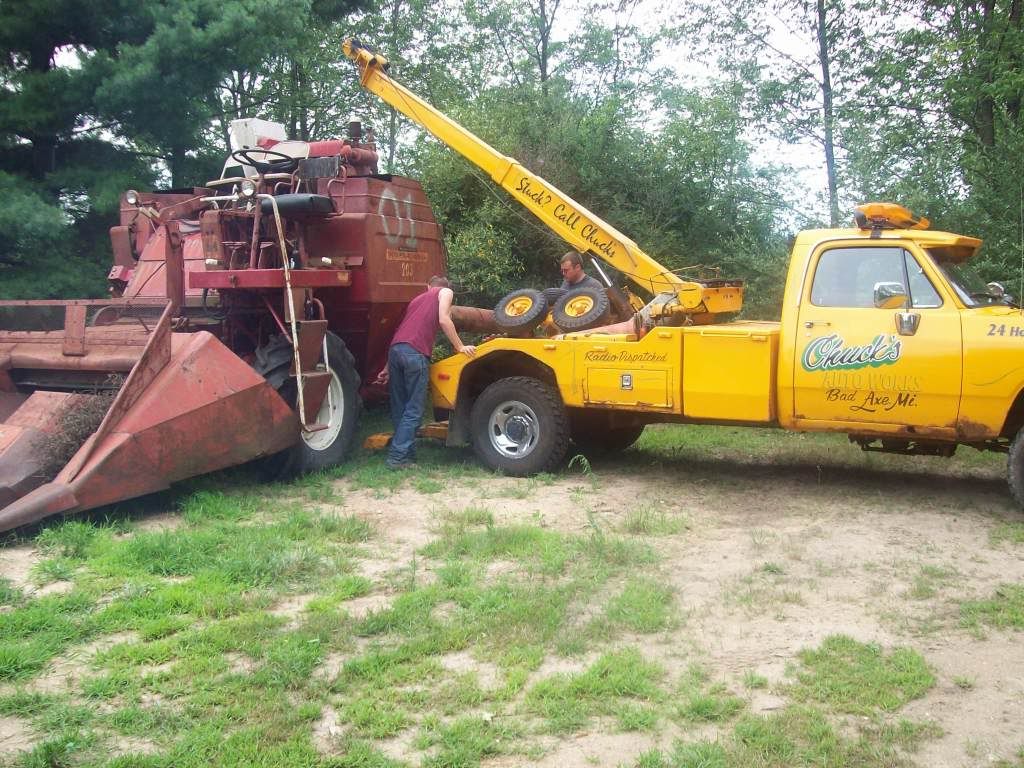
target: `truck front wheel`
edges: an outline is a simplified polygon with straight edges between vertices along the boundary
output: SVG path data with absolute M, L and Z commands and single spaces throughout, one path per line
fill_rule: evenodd
M 565 408 L 557 391 L 549 385 L 531 377 L 510 377 L 491 383 L 476 400 L 471 411 L 472 439 L 474 450 L 482 462 L 492 469 L 516 476 L 525 476 L 555 469 L 565 456 L 569 439 L 568 419 Z
M 1010 491 L 1014 499 L 1020 508 L 1024 509 L 1024 428 L 1021 428 L 1012 442 L 1009 450 L 1007 464 L 1007 479 Z

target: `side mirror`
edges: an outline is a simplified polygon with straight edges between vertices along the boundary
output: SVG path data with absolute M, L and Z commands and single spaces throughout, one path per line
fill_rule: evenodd
M 906 289 L 902 284 L 895 282 L 879 282 L 874 285 L 873 298 L 874 307 L 881 309 L 899 309 L 907 306 L 909 297 Z

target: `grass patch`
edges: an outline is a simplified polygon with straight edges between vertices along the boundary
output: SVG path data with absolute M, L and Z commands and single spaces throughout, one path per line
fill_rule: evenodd
M 1024 584 L 1003 584 L 996 589 L 991 599 L 967 601 L 960 606 L 961 625 L 970 629 L 979 630 L 984 626 L 1000 629 L 1024 629 Z
M 989 538 L 992 545 L 996 546 L 1002 543 L 1019 544 L 1024 544 L 1024 523 L 1018 522 L 1004 522 L 997 525 L 991 530 Z
M 435 752 L 423 760 L 421 768 L 455 768 L 463 766 L 477 766 L 485 758 L 501 754 L 509 750 L 518 736 L 517 732 L 492 720 L 474 717 L 464 717 L 447 724 L 433 718 L 425 724 L 416 744 L 419 749 L 427 750 L 433 748 Z
M 660 720 L 658 710 L 654 707 L 641 705 L 628 701 L 622 703 L 615 709 L 614 714 L 619 730 L 626 732 L 635 731 L 653 731 Z
M 676 535 L 690 528 L 689 521 L 685 516 L 669 514 L 663 510 L 659 510 L 648 507 L 630 510 L 626 514 L 621 527 L 624 532 L 634 535 L 653 536 L 667 536 Z
M 352 725 L 355 735 L 376 739 L 392 737 L 407 727 L 411 721 L 408 715 L 393 702 L 381 697 L 359 697 L 348 702 L 340 713 L 344 721 Z
M 73 644 L 86 641 L 96 633 L 96 626 L 90 615 L 95 602 L 82 592 L 73 592 L 67 595 L 44 597 L 28 601 L 10 611 L 0 614 L 0 680 L 19 680 L 33 675 L 39 671 L 55 656 Z
M 635 578 L 628 581 L 622 591 L 610 601 L 605 614 L 608 620 L 614 624 L 625 627 L 639 633 L 648 634 L 668 629 L 675 624 L 674 591 L 651 579 Z
M 557 733 L 579 730 L 586 725 L 590 717 L 601 714 L 615 714 L 615 708 L 624 698 L 653 703 L 664 697 L 657 684 L 663 675 L 661 667 L 646 661 L 635 648 L 621 651 L 604 654 L 588 669 L 576 675 L 558 675 L 541 681 L 527 692 L 525 704 L 527 710 L 544 718 L 549 731 Z
M 946 585 L 957 575 L 955 569 L 947 567 L 931 565 L 922 565 L 915 575 L 907 594 L 912 600 L 927 600 L 935 597 L 941 587 Z
M 748 575 L 739 578 L 727 592 L 728 599 L 748 613 L 755 614 L 773 610 L 779 612 L 785 604 L 802 605 L 806 602 L 803 595 L 799 590 L 786 587 L 785 572 L 781 565 L 771 562 L 765 562 Z
M 749 690 L 753 690 L 766 689 L 768 686 L 768 680 L 767 678 L 752 671 L 747 671 L 743 676 L 742 681 L 745 688 Z
M 501 527 L 488 525 L 484 530 L 463 530 L 459 532 L 452 532 L 427 546 L 423 551 L 427 556 L 440 559 L 469 558 L 479 560 L 518 560 L 544 573 L 555 575 L 563 573 L 574 552 L 570 542 L 562 535 L 533 526 L 507 526 Z
M 925 661 L 916 651 L 901 647 L 888 655 L 876 644 L 864 644 L 842 635 L 835 635 L 826 639 L 817 650 L 802 650 L 799 655 L 802 668 L 796 672 L 797 682 L 788 689 L 796 700 L 821 702 L 838 712 L 867 715 L 880 711 L 892 711 L 925 694 L 935 683 L 935 677 Z
M 445 487 L 444 483 L 434 478 L 426 476 L 417 476 L 412 479 L 412 486 L 418 493 L 427 494 L 435 494 L 443 491 Z
M 743 715 L 718 741 L 677 742 L 671 752 L 652 751 L 642 754 L 635 764 L 639 768 L 798 768 L 867 768 L 912 766 L 904 753 L 916 751 L 925 739 L 938 737 L 942 731 L 935 726 L 902 720 L 895 724 L 879 726 L 868 722 L 857 734 L 848 736 L 837 730 L 821 710 L 805 706 L 795 706 L 768 716 Z

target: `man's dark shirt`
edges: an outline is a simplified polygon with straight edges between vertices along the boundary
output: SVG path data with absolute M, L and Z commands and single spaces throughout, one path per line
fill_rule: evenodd
M 605 286 L 595 278 L 589 275 L 584 274 L 583 278 L 575 284 L 570 284 L 567 279 L 563 279 L 560 288 L 566 290 L 581 288 L 589 288 L 597 290 L 603 290 Z

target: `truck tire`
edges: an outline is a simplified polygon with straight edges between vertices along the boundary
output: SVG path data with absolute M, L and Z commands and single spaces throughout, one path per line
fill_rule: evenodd
M 336 465 L 349 456 L 354 444 L 362 404 L 359 394 L 360 378 L 357 372 L 354 358 L 342 340 L 329 331 L 326 336 L 329 365 L 332 376 L 329 392 L 321 407 L 317 421 L 328 425 L 327 429 L 315 432 L 301 432 L 299 440 L 292 447 L 261 460 L 260 471 L 270 479 L 283 479 L 321 470 Z M 292 407 L 296 408 L 297 392 L 295 378 L 290 375 L 292 360 L 292 345 L 284 336 L 278 335 L 257 351 L 254 366 Z M 323 361 L 318 364 L 318 369 L 323 370 Z
M 494 310 L 494 320 L 496 325 L 504 331 L 520 333 L 532 331 L 546 316 L 548 309 L 548 303 L 542 292 L 534 289 L 519 289 L 508 294 L 499 301 Z
M 548 307 L 551 308 L 568 292 L 568 289 L 564 289 L 559 287 L 552 287 L 541 290 L 547 302 Z
M 565 457 L 569 440 L 568 416 L 558 393 L 552 386 L 531 377 L 509 377 L 497 381 L 488 386 L 474 402 L 470 418 L 474 451 L 483 463 L 490 468 L 515 476 L 526 476 L 555 469 Z
M 576 288 L 569 291 L 557 301 L 552 311 L 552 318 L 555 324 L 565 332 L 581 331 L 607 324 L 610 316 L 610 305 L 605 289 L 587 288 Z
M 575 414 L 570 420 L 571 426 L 570 434 L 572 444 L 578 452 L 590 457 L 611 455 L 625 450 L 634 444 L 644 431 L 644 424 L 626 424 L 612 425 L 604 413 Z
M 1008 453 L 1007 464 L 1007 480 L 1010 492 L 1019 508 L 1024 509 L 1024 428 L 1021 428 L 1012 442 Z

